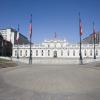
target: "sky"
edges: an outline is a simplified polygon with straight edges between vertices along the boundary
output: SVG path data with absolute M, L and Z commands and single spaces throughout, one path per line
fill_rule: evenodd
M 95 29 L 97 32 L 100 31 L 100 0 L 0 0 L 0 27 L 1 29 L 8 28 L 13 28 L 17 30 L 18 24 L 20 25 L 20 33 L 21 33 L 29 38 L 29 28 L 30 18 L 30 14 L 32 14 L 32 27 L 33 31 L 32 36 L 32 41 L 35 42 L 39 43 L 46 39 L 48 40 L 53 39 L 54 39 L 54 34 L 56 31 L 57 37 L 57 39 L 62 39 L 60 40 L 66 39 L 68 42 L 75 43 L 79 41 L 79 18 L 78 14 L 80 11 L 82 23 L 83 29 L 83 33 L 82 38 L 84 38 L 88 36 L 93 32 L 93 21 L 95 24 Z

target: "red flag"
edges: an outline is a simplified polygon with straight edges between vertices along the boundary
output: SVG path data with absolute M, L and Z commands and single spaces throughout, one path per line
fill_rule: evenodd
M 32 36 L 32 13 L 30 17 L 30 22 L 29 29 L 30 39 Z
M 93 24 L 93 38 L 96 39 L 96 35 L 95 28 L 94 22 Z

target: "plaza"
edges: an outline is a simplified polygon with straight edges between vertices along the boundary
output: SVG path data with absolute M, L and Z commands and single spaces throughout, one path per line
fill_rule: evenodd
M 0 69 L 0 100 L 100 100 L 100 69 L 99 64 L 98 66 L 96 65 L 100 62 L 95 62 L 93 63 L 81 65 L 77 64 L 57 64 L 53 65 L 47 64 L 33 64 L 33 65 L 18 63 L 20 64 L 16 67 L 8 68 L 4 69 Z

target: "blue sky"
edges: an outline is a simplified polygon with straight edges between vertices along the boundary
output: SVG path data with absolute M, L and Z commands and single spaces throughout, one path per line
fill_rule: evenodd
M 33 30 L 32 41 L 35 42 L 40 42 L 44 40 L 45 39 L 50 39 L 54 38 L 54 34 L 56 31 L 57 35 L 57 38 L 60 39 L 64 39 L 64 38 L 70 42 L 74 43 L 79 41 L 79 23 L 78 14 L 80 11 L 83 26 L 83 30 L 84 34 L 82 37 L 83 38 L 87 36 L 92 33 L 92 27 L 93 20 L 95 23 L 96 31 L 100 31 L 100 0 L 0 0 L 0 23 L 0 28 L 4 28 L 11 27 L 17 29 L 17 26 L 19 23 L 20 27 L 20 32 L 24 35 L 28 37 L 29 37 L 28 31 L 29 33 L 29 27 L 30 15 L 32 12 L 33 20 Z

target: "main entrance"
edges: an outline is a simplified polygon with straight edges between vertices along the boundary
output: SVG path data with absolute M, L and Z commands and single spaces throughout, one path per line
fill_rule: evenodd
M 54 58 L 57 58 L 57 51 L 54 51 Z

